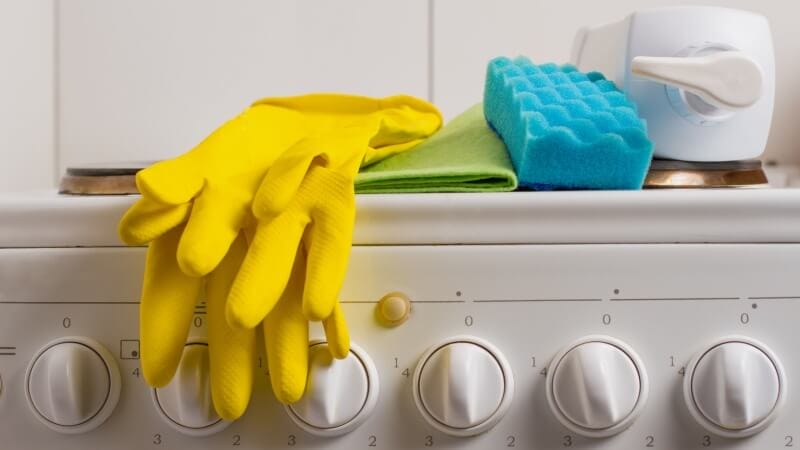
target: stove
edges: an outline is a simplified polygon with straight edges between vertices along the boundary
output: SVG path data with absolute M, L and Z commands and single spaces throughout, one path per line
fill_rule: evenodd
M 138 307 L 145 249 L 124 247 L 115 234 L 118 219 L 137 197 L 130 195 L 70 196 L 47 192 L 0 195 L 0 447 L 18 450 L 50 448 L 180 449 L 261 448 L 485 449 L 489 448 L 582 449 L 762 449 L 800 446 L 800 355 L 797 351 L 800 319 L 800 189 L 770 188 L 756 189 L 663 189 L 610 192 L 522 192 L 499 194 L 360 195 L 350 270 L 341 297 L 355 346 L 352 357 L 332 366 L 313 360 L 310 400 L 287 409 L 272 397 L 262 354 L 254 397 L 246 414 L 233 424 L 218 420 L 210 407 L 202 356 L 175 385 L 155 392 L 144 383 L 139 368 Z M 184 356 L 205 353 L 205 309 L 199 302 Z M 781 185 L 792 185 L 795 172 L 766 170 Z M 322 329 L 312 326 L 312 339 L 323 339 Z

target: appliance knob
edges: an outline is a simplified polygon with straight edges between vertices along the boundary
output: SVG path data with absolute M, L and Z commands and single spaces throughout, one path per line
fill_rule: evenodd
M 636 76 L 665 84 L 667 97 L 676 112 L 688 120 L 699 125 L 710 126 L 729 119 L 738 111 L 754 105 L 762 96 L 764 85 L 764 73 L 757 61 L 748 55 L 728 45 L 715 43 L 706 43 L 702 45 L 687 47 L 673 57 L 660 57 L 638 56 L 631 61 L 631 72 Z
M 191 436 L 207 436 L 220 431 L 228 426 L 230 422 L 222 420 L 215 411 L 211 395 L 208 347 L 206 343 L 194 342 L 185 345 L 179 366 L 171 382 L 166 386 L 152 390 L 153 399 L 160 414 L 165 421 L 176 430 L 183 434 Z
M 775 417 L 783 401 L 786 388 L 784 372 L 779 360 L 765 345 L 751 339 L 737 336 L 721 339 L 696 356 L 687 366 L 684 383 L 684 397 L 690 413 L 707 430 L 720 436 L 733 438 L 750 436 L 763 430 Z
M 693 93 L 709 104 L 719 108 L 735 110 L 750 107 L 761 98 L 763 87 L 763 71 L 753 58 L 744 53 L 717 45 L 705 47 L 701 49 L 691 48 L 684 50 L 687 55 L 691 51 L 691 57 L 659 57 L 637 56 L 631 61 L 631 70 L 635 75 L 680 88 Z
M 99 426 L 110 416 L 118 401 L 120 392 L 120 376 L 117 364 L 110 352 L 96 341 L 83 337 L 66 337 L 52 341 L 42 348 L 32 360 L 26 372 L 26 394 L 29 405 L 37 418 L 49 428 L 62 433 L 75 434 L 89 431 Z
M 510 367 L 500 351 L 486 341 L 470 336 L 452 337 L 427 350 L 416 367 L 413 382 L 413 394 L 417 407 L 427 422 L 435 428 L 447 434 L 455 436 L 472 436 L 490 429 L 502 418 L 511 404 L 514 388 L 513 377 Z
M 325 341 L 311 344 L 309 351 L 309 373 L 305 395 L 297 402 L 285 407 L 289 416 L 299 427 L 312 434 L 319 436 L 338 436 L 354 430 L 369 417 L 377 402 L 379 387 L 377 371 L 370 357 L 357 346 L 351 345 L 350 355 L 340 361 L 333 358 Z
M 645 404 L 648 391 L 647 377 L 640 359 L 631 348 L 622 342 L 606 336 L 587 336 L 566 347 L 552 361 L 548 368 L 547 381 L 547 396 L 550 407 L 560 422 L 573 432 L 588 437 L 606 437 L 619 433 L 632 424 Z

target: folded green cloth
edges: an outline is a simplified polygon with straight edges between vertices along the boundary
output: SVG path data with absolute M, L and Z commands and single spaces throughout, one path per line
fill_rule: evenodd
M 481 103 L 459 115 L 426 141 L 409 151 L 398 154 L 363 169 L 355 179 L 356 193 L 463 192 L 484 192 L 513 191 L 518 185 L 517 178 L 504 143 L 486 123 Z

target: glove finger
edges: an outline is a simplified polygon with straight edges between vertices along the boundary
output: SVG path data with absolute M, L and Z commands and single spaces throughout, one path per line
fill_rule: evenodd
M 189 276 L 203 276 L 214 270 L 229 250 L 231 243 L 235 240 L 247 217 L 250 199 L 239 198 L 223 191 L 207 186 L 201 195 L 195 199 L 191 214 L 179 244 L 177 256 L 178 263 L 183 271 Z
M 158 162 L 153 165 L 138 172 L 136 176 L 137 188 L 142 195 L 163 204 L 172 205 L 177 205 L 189 202 L 203 189 L 204 181 L 201 173 L 192 163 L 192 159 L 189 154 L 177 158 Z M 207 145 L 211 137 L 199 145 Z
M 177 204 L 189 202 L 200 193 L 208 180 L 217 177 L 238 179 L 238 174 L 244 169 L 267 167 L 280 152 L 297 140 L 299 130 L 295 124 L 298 120 L 285 114 L 298 114 L 287 110 L 284 114 L 274 108 L 256 107 L 249 108 L 236 117 L 226 122 L 190 151 L 176 158 L 160 162 L 139 172 L 137 176 L 137 186 L 142 194 L 161 203 L 170 204 Z M 281 128 L 274 133 L 269 132 L 277 127 Z
M 281 296 L 287 286 L 303 232 L 308 222 L 308 218 L 295 213 L 287 213 L 265 223 L 259 223 L 249 249 L 230 292 L 226 308 L 226 316 L 229 324 L 236 327 L 253 328 L 267 316 Z
M 245 411 L 251 398 L 255 366 L 255 330 L 233 329 L 225 321 L 225 304 L 227 296 L 236 274 L 246 253 L 247 247 L 244 238 L 241 234 L 234 241 L 225 257 L 214 271 L 209 274 L 206 287 L 207 297 L 207 316 L 212 397 L 215 409 L 219 416 L 226 420 L 237 420 Z
M 338 359 L 343 359 L 348 356 L 350 349 L 350 339 L 349 332 L 344 314 L 339 303 L 336 302 L 331 316 L 324 320 L 323 323 L 329 350 L 334 357 Z
M 303 297 L 303 312 L 309 320 L 318 321 L 327 318 L 331 313 L 338 298 L 346 273 L 351 248 L 355 213 L 353 186 L 352 181 L 326 169 L 313 173 L 314 177 L 321 176 L 319 183 L 314 182 L 320 192 L 327 192 L 326 201 L 317 205 L 312 212 L 312 224 L 304 241 L 308 249 L 308 266 Z
M 142 245 L 152 241 L 187 220 L 191 209 L 191 204 L 169 205 L 164 205 L 143 197 L 128 209 L 121 219 L 118 228 L 118 233 L 122 241 L 129 245 Z
M 257 218 L 265 218 L 279 214 L 285 210 L 299 189 L 312 163 L 321 153 L 321 141 L 313 138 L 306 138 L 297 143 L 274 162 L 264 178 L 257 192 L 253 202 L 252 211 Z
M 308 371 L 308 320 L 303 316 L 300 299 L 300 294 L 304 265 L 300 263 L 295 265 L 291 278 L 285 292 L 276 306 L 264 320 L 264 335 L 272 387 L 277 399 L 283 404 L 290 404 L 299 400 L 305 391 Z
M 202 286 L 202 279 L 189 277 L 180 271 L 175 256 L 182 226 L 168 232 L 150 244 L 147 255 L 140 310 L 141 361 L 143 374 L 148 384 L 154 387 L 161 387 L 169 383 L 176 371 L 183 352 L 193 314 L 193 310 Z

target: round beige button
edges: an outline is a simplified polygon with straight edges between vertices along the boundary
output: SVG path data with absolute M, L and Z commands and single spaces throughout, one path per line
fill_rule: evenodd
M 410 315 L 411 309 L 411 301 L 404 294 L 395 292 L 386 295 L 379 301 L 376 307 L 376 316 L 381 324 L 392 327 L 399 325 L 406 321 Z

